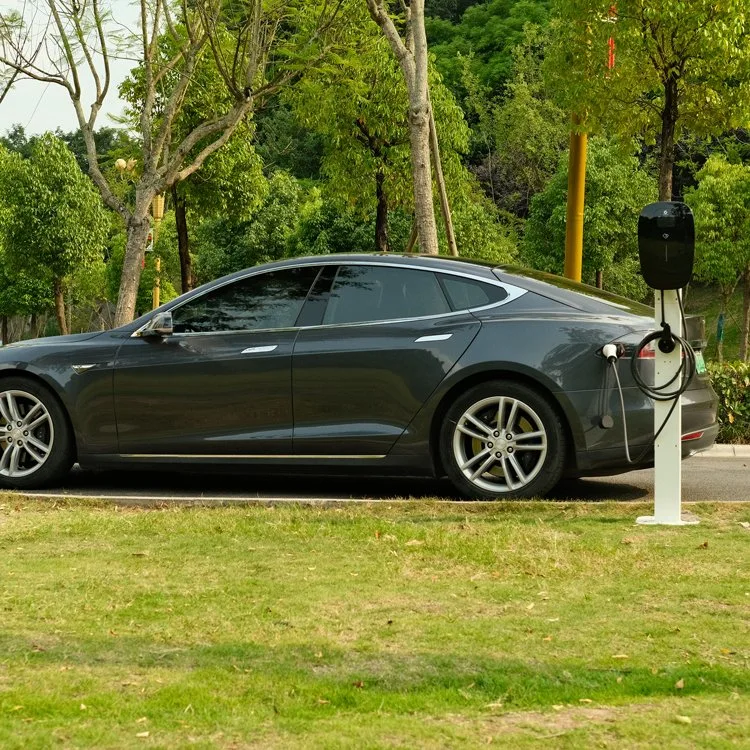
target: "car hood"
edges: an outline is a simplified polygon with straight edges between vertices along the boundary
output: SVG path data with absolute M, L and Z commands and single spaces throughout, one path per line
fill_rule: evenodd
M 0 350 L 3 352 L 17 349 L 33 347 L 58 346 L 74 345 L 101 336 L 104 332 L 100 331 L 60 336 L 53 336 L 27 340 L 11 343 L 4 346 Z

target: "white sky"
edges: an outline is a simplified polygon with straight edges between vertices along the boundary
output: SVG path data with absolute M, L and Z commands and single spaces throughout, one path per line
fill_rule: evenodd
M 58 127 L 67 132 L 78 129 L 77 118 L 67 92 L 62 86 L 30 80 L 16 81 L 16 85 L 0 105 L 0 135 L 4 135 L 15 123 L 23 126 L 28 135 L 54 130 Z M 113 60 L 111 65 L 112 81 L 102 110 L 97 117 L 96 129 L 113 124 L 108 113 L 121 114 L 123 107 L 118 98 L 118 86 L 136 64 L 128 60 Z M 133 28 L 137 23 L 138 9 L 131 0 L 103 0 L 112 10 L 113 21 L 107 27 L 113 32 L 122 32 L 123 25 Z M 45 0 L 0 0 L 0 12 L 16 10 L 29 16 L 34 3 L 38 9 L 37 18 L 46 18 L 48 12 Z M 82 82 L 85 111 L 87 115 L 94 90 L 93 82 Z

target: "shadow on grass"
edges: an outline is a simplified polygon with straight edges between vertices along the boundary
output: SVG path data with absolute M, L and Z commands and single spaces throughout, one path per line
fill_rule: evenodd
M 305 700 L 311 696 L 325 696 L 332 706 L 370 710 L 386 700 L 391 711 L 480 706 L 499 699 L 507 707 L 528 708 L 563 703 L 575 703 L 583 699 L 600 702 L 682 695 L 741 693 L 750 689 L 750 673 L 738 666 L 695 663 L 667 668 L 618 665 L 611 667 L 587 665 L 586 658 L 546 661 L 530 656 L 526 660 L 481 657 L 457 652 L 396 654 L 378 650 L 348 650 L 329 646 L 321 641 L 271 647 L 261 643 L 179 644 L 157 643 L 150 639 L 127 636 L 80 639 L 59 638 L 42 646 L 20 636 L 7 633 L 0 635 L 0 651 L 4 663 L 16 672 L 21 668 L 44 675 L 46 668 L 74 677 L 79 669 L 90 677 L 99 674 L 107 687 L 125 672 L 147 682 L 152 671 L 161 685 L 166 673 L 173 676 L 165 681 L 172 691 L 183 685 L 191 691 L 202 682 L 211 693 L 227 691 L 227 695 L 250 690 L 259 698 L 271 694 Z M 677 679 L 682 681 L 684 688 L 676 689 Z M 41 676 L 40 691 L 47 686 Z

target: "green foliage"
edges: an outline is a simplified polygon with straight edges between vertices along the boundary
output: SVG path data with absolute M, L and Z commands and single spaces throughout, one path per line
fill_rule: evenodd
M 276 172 L 269 181 L 269 190 L 264 201 L 248 220 L 238 221 L 222 218 L 205 221 L 200 225 L 196 234 L 194 245 L 197 257 L 196 273 L 201 283 L 225 274 L 261 263 L 267 262 L 285 257 L 289 243 L 297 225 L 298 217 L 304 201 L 304 192 L 298 181 L 284 172 Z
M 358 207 L 363 215 L 370 213 L 376 205 L 376 175 L 383 173 L 385 180 L 384 188 L 389 208 L 408 205 L 412 201 L 409 135 L 407 119 L 408 101 L 403 75 L 386 39 L 369 17 L 365 4 L 361 2 L 361 9 L 351 26 L 351 49 L 338 65 L 325 67 L 308 75 L 298 86 L 287 92 L 286 99 L 302 125 L 313 130 L 324 139 L 325 147 L 322 163 L 322 172 L 328 179 L 326 190 L 335 200 L 348 202 L 352 207 Z
M 506 224 L 502 222 L 495 206 L 482 193 L 477 184 L 468 184 L 465 193 L 451 205 L 457 246 L 461 256 L 500 264 L 513 262 L 517 255 L 516 238 L 512 229 Z M 439 225 L 441 251 L 446 252 L 443 235 L 443 226 Z
M 279 170 L 286 171 L 298 179 L 320 179 L 325 142 L 322 136 L 301 124 L 288 105 L 278 102 L 271 106 L 267 107 L 255 117 L 256 129 L 255 149 L 267 172 Z
M 718 442 L 723 443 L 750 443 L 750 364 L 737 361 L 720 363 L 714 362 L 708 364 L 708 369 L 713 387 L 719 397 L 718 419 L 720 426 Z
M 520 217 L 527 217 L 532 197 L 543 189 L 557 168 L 560 156 L 566 147 L 569 133 L 568 116 L 548 96 L 541 74 L 541 56 L 547 44 L 547 35 L 537 27 L 526 26 L 522 44 L 513 51 L 513 77 L 506 87 L 506 97 L 499 102 L 491 97 L 489 92 L 471 71 L 467 61 L 464 67 L 463 83 L 467 91 L 465 106 L 469 114 L 476 119 L 473 134 L 472 157 L 478 164 L 473 169 L 485 191 L 500 209 Z
M 15 266 L 50 279 L 64 280 L 79 268 L 101 257 L 108 220 L 99 195 L 88 178 L 80 171 L 72 153 L 60 139 L 50 134 L 46 134 L 33 142 L 27 161 L 8 154 L 3 161 L 6 169 L 0 179 L 0 192 L 8 208 L 4 229 L 4 245 L 8 260 Z
M 725 293 L 731 294 L 745 268 L 750 264 L 750 167 L 739 164 L 731 164 L 719 156 L 711 156 L 697 175 L 698 187 L 686 193 L 685 200 L 694 211 L 696 224 L 696 258 L 694 276 L 701 281 L 718 284 Z
M 425 0 L 425 12 L 428 17 L 433 18 L 438 18 L 456 23 L 467 8 L 482 2 L 484 0 Z
M 52 300 L 51 291 L 48 281 L 38 275 L 9 265 L 3 252 L 0 250 L 0 316 L 29 315 L 47 310 L 52 307 Z
M 603 271 L 604 288 L 635 299 L 642 299 L 647 291 L 639 272 L 637 249 L 637 218 L 643 206 L 656 198 L 656 181 L 640 166 L 637 158 L 624 152 L 608 141 L 595 138 L 590 140 L 586 176 L 586 197 L 584 217 L 583 283 L 594 284 L 597 270 Z M 522 261 L 538 269 L 560 274 L 564 268 L 567 182 L 567 156 L 561 159 L 559 169 L 545 189 L 533 199 L 522 249 Z
M 9 151 L 17 153 L 26 159 L 30 154 L 30 148 L 31 144 L 29 139 L 26 135 L 25 130 L 21 125 L 17 124 L 11 127 L 4 136 L 0 137 L 0 144 Z
M 746 0 L 728 0 L 718 3 L 713 0 L 619 0 L 616 5 L 616 21 L 606 13 L 610 4 L 597 0 L 556 0 L 553 27 L 556 41 L 546 59 L 546 70 L 564 108 L 584 115 L 586 128 L 606 127 L 626 136 L 641 135 L 653 144 L 661 130 L 665 101 L 665 82 L 674 77 L 678 83 L 678 100 L 674 113 L 678 119 L 678 138 L 681 127 L 699 134 L 714 134 L 746 124 L 750 100 L 750 47 L 747 43 L 750 19 Z M 614 38 L 616 46 L 616 64 L 612 70 L 607 69 L 609 36 Z
M 470 58 L 470 70 L 494 97 L 501 94 L 505 83 L 510 78 L 512 67 L 512 51 L 522 40 L 526 24 L 547 25 L 549 0 L 490 0 L 480 4 L 473 5 L 466 10 L 457 24 L 437 18 L 426 18 L 426 27 L 431 50 L 435 57 L 437 66 L 451 90 L 461 97 L 464 92 L 461 83 L 463 72 L 462 58 Z
M 359 211 L 330 200 L 324 202 L 320 197 L 319 191 L 314 191 L 300 213 L 300 219 L 296 230 L 290 239 L 288 250 L 289 256 L 350 252 L 374 252 L 375 216 L 372 212 L 364 218 Z M 411 229 L 412 217 L 401 210 L 397 209 L 389 213 L 389 238 L 393 252 L 400 252 L 405 249 Z

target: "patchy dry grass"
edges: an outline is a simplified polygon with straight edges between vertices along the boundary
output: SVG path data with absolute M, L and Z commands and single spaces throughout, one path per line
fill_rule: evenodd
M 750 731 L 750 577 L 749 505 L 707 505 L 693 508 L 703 521 L 697 528 L 637 528 L 632 520 L 648 508 L 631 504 L 522 503 L 447 505 L 427 502 L 348 506 L 125 509 L 90 501 L 47 504 L 5 495 L 0 506 L 0 748 L 156 747 L 253 748 L 473 747 L 489 743 L 517 747 L 746 747 Z

